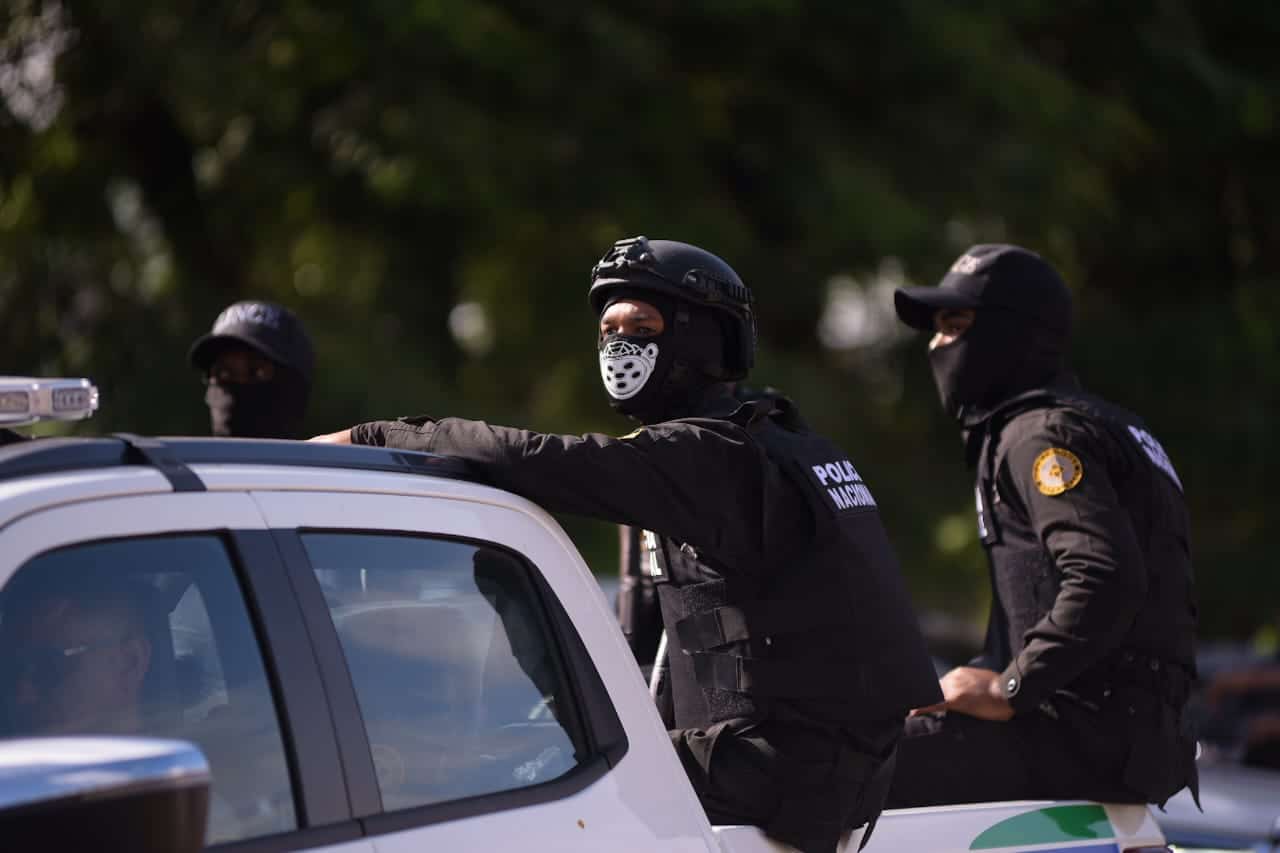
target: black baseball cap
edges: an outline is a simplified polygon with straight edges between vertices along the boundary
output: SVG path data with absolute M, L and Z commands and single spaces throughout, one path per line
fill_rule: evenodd
M 298 318 L 288 309 L 274 303 L 262 301 L 241 301 L 228 306 L 215 320 L 211 332 L 197 339 L 190 350 L 189 357 L 191 364 L 199 369 L 207 371 L 221 349 L 230 344 L 239 344 L 247 346 L 278 363 L 295 370 L 309 383 L 314 369 L 314 350 L 310 339 Z
M 944 309 L 968 309 L 1001 308 L 1023 315 L 1052 330 L 1065 334 L 1069 333 L 1071 321 L 1071 299 L 1069 290 L 1055 269 L 1037 254 L 1021 247 L 1005 244 L 980 244 L 971 247 L 957 260 L 936 287 L 897 288 L 894 295 L 895 310 L 902 322 L 918 329 L 933 331 L 935 312 Z

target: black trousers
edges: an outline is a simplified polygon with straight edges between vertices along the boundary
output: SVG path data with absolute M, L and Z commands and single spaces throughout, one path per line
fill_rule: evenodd
M 908 718 L 886 806 L 896 808 L 1007 800 L 1084 798 L 1112 802 L 1146 802 L 1122 783 L 1130 750 L 1127 733 L 1083 709 L 1063 709 L 1055 718 L 1038 711 L 1020 714 L 1005 722 L 991 722 L 952 712 L 940 717 L 930 715 Z
M 670 739 L 712 824 L 742 824 L 760 826 L 769 836 L 809 853 L 832 853 L 845 832 L 876 820 L 882 808 L 892 770 L 892 746 L 881 756 L 869 754 L 862 745 L 837 733 L 799 728 L 775 721 L 730 720 L 705 729 L 671 729 Z

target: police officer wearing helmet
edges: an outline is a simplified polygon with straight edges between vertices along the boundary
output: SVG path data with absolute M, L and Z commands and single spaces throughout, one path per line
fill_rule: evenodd
M 937 287 L 899 289 L 895 294 L 896 313 L 909 326 L 934 332 L 928 355 L 945 411 L 960 422 L 969 464 L 976 469 L 977 528 L 992 569 L 993 600 L 984 656 L 943 676 L 944 703 L 915 714 L 909 721 L 890 798 L 893 807 L 1014 799 L 1069 798 L 1161 803 L 1186 785 L 1196 794 L 1195 744 L 1183 712 L 1194 670 L 1195 606 L 1184 487 L 1164 449 L 1138 417 L 1083 391 L 1067 365 L 1072 302 L 1057 271 L 1035 253 L 1011 245 L 977 245 L 960 257 Z
M 205 401 L 210 413 L 212 435 L 223 437 L 266 438 L 299 438 L 308 401 L 314 367 L 314 353 L 310 337 L 294 313 L 282 306 L 266 301 L 244 301 L 231 304 L 216 318 L 211 331 L 194 342 L 189 355 L 190 363 L 203 372 L 206 388 Z
M 930 662 L 871 493 L 844 451 L 805 428 L 788 402 L 768 396 L 745 404 L 733 399 L 729 383 L 744 376 L 753 362 L 755 327 L 751 293 L 725 261 L 693 245 L 640 237 L 617 242 L 593 268 L 589 298 L 599 322 L 598 363 L 611 405 L 642 425 L 624 438 L 540 434 L 452 418 L 371 422 L 318 439 L 440 452 L 472 460 L 498 485 L 557 511 L 581 514 L 646 530 L 644 564 L 657 586 L 668 643 L 674 712 L 673 744 L 712 822 L 757 824 L 773 837 L 812 853 L 830 853 L 845 831 L 873 821 L 880 811 L 906 711 L 940 699 Z

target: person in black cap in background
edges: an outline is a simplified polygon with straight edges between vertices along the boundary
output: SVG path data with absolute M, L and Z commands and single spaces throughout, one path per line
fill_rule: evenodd
M 945 702 L 917 710 L 909 720 L 888 804 L 895 807 L 1034 798 L 1087 798 L 1106 801 L 1162 803 L 1186 785 L 1197 794 L 1196 746 L 1183 710 L 1193 680 L 1196 615 L 1184 487 L 1164 450 L 1138 417 L 1083 391 L 1067 366 L 1072 299 L 1057 271 L 1036 254 L 1012 245 L 977 245 L 960 257 L 937 287 L 899 289 L 894 296 L 899 319 L 933 334 L 928 357 L 945 411 L 961 424 L 968 464 L 977 471 L 977 528 L 990 562 L 993 598 L 985 649 L 980 659 L 947 673 L 941 681 Z
M 674 721 L 670 740 L 713 823 L 750 824 L 809 853 L 832 853 L 845 831 L 873 822 L 879 814 L 907 710 L 941 698 L 923 639 L 873 497 L 843 450 L 805 427 L 787 401 L 769 395 L 745 404 L 732 396 L 730 383 L 744 377 L 754 358 L 755 314 L 751 292 L 725 260 L 690 244 L 639 237 L 617 242 L 593 268 L 588 299 L 597 319 L 598 365 L 612 407 L 642 424 L 623 438 L 540 434 L 455 418 L 422 418 L 367 423 L 316 439 L 431 451 L 468 459 L 498 485 L 558 512 L 576 513 L 649 531 L 641 564 L 654 580 L 668 642 Z
M 203 371 L 206 387 L 205 401 L 210 413 L 213 436 L 300 439 L 314 368 L 314 351 L 309 337 L 297 317 L 285 307 L 262 301 L 242 301 L 229 306 L 216 318 L 211 332 L 196 340 L 188 355 L 193 366 Z

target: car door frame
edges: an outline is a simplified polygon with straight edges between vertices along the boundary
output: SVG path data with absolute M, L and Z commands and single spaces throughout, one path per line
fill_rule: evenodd
M 286 511 L 269 490 L 254 490 L 292 581 L 322 668 L 342 754 L 361 753 L 347 768 L 349 789 L 377 800 L 378 810 L 358 815 L 371 837 L 564 799 L 592 785 L 622 759 L 628 748 L 626 733 L 581 637 L 538 566 L 499 534 L 485 539 L 460 534 L 430 523 L 410 524 L 377 522 L 357 511 L 352 518 L 312 511 L 291 492 Z M 370 746 L 354 686 L 330 612 L 301 536 L 309 532 L 430 538 L 498 548 L 514 555 L 528 569 L 566 677 L 566 685 L 576 704 L 590 758 L 559 778 L 535 785 L 394 811 L 382 811 Z M 434 496 L 373 494 L 349 495 L 338 492 L 311 492 L 311 496 L 323 501 L 360 503 L 363 499 L 409 501 L 427 505 L 451 498 Z
M 57 548 L 102 541 L 196 534 L 216 535 L 225 545 L 251 622 L 271 690 L 288 767 L 298 827 L 283 833 L 211 845 L 208 849 L 228 853 L 274 853 L 339 845 L 344 852 L 370 848 L 343 843 L 362 840 L 364 827 L 354 819 L 335 732 L 326 709 L 327 696 L 316 657 L 280 553 L 257 504 L 247 494 L 232 492 L 184 492 L 97 497 L 34 510 L 0 528 L 0 590 L 30 559 Z

